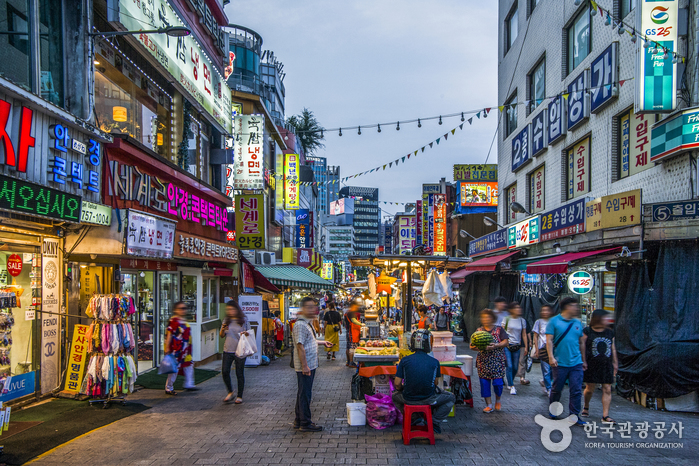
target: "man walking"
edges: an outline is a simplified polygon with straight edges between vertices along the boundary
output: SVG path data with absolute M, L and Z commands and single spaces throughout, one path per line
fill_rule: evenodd
M 575 298 L 568 297 L 561 300 L 561 314 L 550 319 L 546 327 L 547 349 L 550 365 L 552 369 L 553 383 L 550 398 L 550 403 L 559 402 L 566 380 L 569 385 L 569 412 L 577 416 L 576 425 L 585 426 L 585 422 L 580 419 L 580 410 L 582 391 L 583 373 L 587 366 L 585 359 L 583 324 L 577 317 L 579 312 L 579 306 Z
M 346 331 L 346 356 L 347 360 L 346 365 L 350 367 L 354 366 L 353 358 L 355 349 L 357 348 L 360 340 L 360 336 L 361 322 L 359 321 L 361 308 L 365 302 L 360 298 L 356 298 L 351 301 L 349 308 L 345 313 L 343 317 L 343 325 Z
M 493 309 L 497 319 L 496 324 L 498 326 L 503 326 L 503 321 L 507 318 L 509 314 L 507 310 L 507 299 L 501 296 L 497 296 L 494 301 L 494 309 Z
M 445 311 L 445 307 L 440 307 L 439 311 L 435 318 L 436 331 L 449 331 L 449 315 Z
M 315 373 L 318 366 L 318 345 L 332 346 L 332 343 L 321 340 L 317 340 L 315 331 L 312 325 L 313 320 L 317 318 L 318 312 L 318 305 L 314 298 L 306 297 L 301 300 L 301 308 L 292 332 L 294 347 L 294 366 L 297 377 L 298 389 L 296 403 L 294 428 L 304 432 L 320 432 L 324 428 L 313 423 L 311 417 L 310 405 L 312 396 L 312 389 Z

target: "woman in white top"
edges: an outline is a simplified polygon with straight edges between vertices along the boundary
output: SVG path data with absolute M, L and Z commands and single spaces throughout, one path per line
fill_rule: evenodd
M 546 347 L 546 329 L 549 319 L 553 313 L 552 308 L 548 305 L 543 305 L 540 310 L 540 318 L 535 323 L 533 327 L 533 340 L 532 358 L 539 358 L 543 378 L 540 381 L 546 395 L 550 397 L 550 392 L 552 384 L 551 371 L 551 367 L 548 361 L 548 355 Z
M 521 306 L 516 302 L 511 302 L 508 307 L 509 316 L 505 317 L 502 323 L 502 327 L 508 333 L 508 347 L 505 352 L 507 365 L 506 370 L 506 374 L 507 382 L 510 387 L 510 395 L 517 395 L 514 385 L 514 379 L 519 367 L 520 353 L 522 347 L 527 348 L 528 344 L 525 318 L 521 318 L 522 312 Z

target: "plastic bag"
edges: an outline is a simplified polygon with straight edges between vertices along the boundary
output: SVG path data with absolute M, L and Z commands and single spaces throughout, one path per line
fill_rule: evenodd
M 257 349 L 255 337 L 254 330 L 250 330 L 246 332 L 250 335 L 247 336 L 243 333 L 240 334 L 239 342 L 235 353 L 236 357 L 241 359 L 252 355 L 256 353 Z
M 367 423 L 372 427 L 379 430 L 388 428 L 396 423 L 397 417 L 397 410 L 393 404 L 391 395 L 387 394 L 378 394 L 374 395 L 364 395 L 367 402 L 366 415 Z
M 453 378 L 452 381 L 451 390 L 454 395 L 456 399 L 455 404 L 463 404 L 467 401 L 473 399 L 472 393 L 469 388 L 466 380 L 461 379 L 457 378 Z
M 164 356 L 164 357 L 158 369 L 158 374 L 170 374 L 178 372 L 178 362 L 172 354 L 168 354 Z

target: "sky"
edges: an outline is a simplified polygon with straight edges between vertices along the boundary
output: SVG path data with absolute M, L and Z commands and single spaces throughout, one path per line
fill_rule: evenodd
M 265 0 L 252 3 L 234 0 L 225 8 L 230 22 L 253 29 L 263 37 L 263 49 L 271 50 L 284 65 L 286 97 L 286 117 L 300 113 L 304 107 L 313 111 L 324 128 L 342 128 L 343 137 L 325 132 L 325 147 L 313 155 L 326 157 L 329 165 L 340 165 L 341 177 L 353 175 L 399 159 L 448 132 L 449 138 L 392 168 L 348 180 L 342 185 L 378 187 L 380 202 L 415 202 L 421 195 L 422 183 L 436 183 L 443 177 L 453 182 L 453 165 L 457 163 L 485 163 L 497 124 L 497 2 L 477 0 Z M 473 118 L 472 126 L 466 121 L 461 131 L 461 117 L 423 122 L 419 129 L 417 123 L 403 124 L 396 131 L 396 122 L 475 110 L 494 106 L 489 118 Z M 381 204 L 382 209 L 391 214 L 403 210 L 403 205 Z M 358 135 L 357 126 L 391 122 L 380 129 L 365 129 Z M 487 162 L 497 163 L 497 140 Z M 449 131 L 457 127 L 454 137 Z

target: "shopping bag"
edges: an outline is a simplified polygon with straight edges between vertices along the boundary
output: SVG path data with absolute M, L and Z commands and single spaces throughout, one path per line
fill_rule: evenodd
M 248 357 L 257 352 L 257 348 L 256 343 L 254 330 L 248 330 L 248 337 L 242 333 L 240 335 L 239 342 L 235 354 L 240 359 Z
M 397 410 L 394 405 L 390 394 L 377 394 L 373 395 L 364 395 L 367 403 L 366 414 L 367 423 L 372 427 L 379 430 L 388 428 L 396 423 L 397 417 Z
M 158 372 L 160 374 L 170 374 L 178 372 L 178 362 L 172 354 L 168 354 L 164 356 L 164 357 L 159 367 Z

